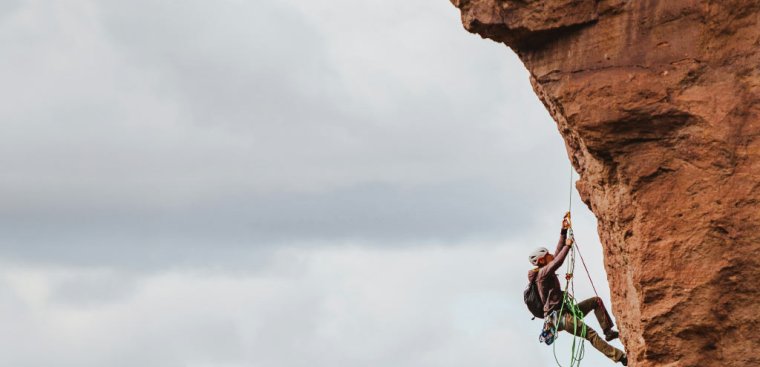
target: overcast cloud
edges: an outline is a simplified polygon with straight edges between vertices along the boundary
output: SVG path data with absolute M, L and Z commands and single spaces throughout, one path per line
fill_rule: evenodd
M 0 98 L 0 262 L 0 366 L 441 366 L 552 365 L 551 351 L 535 342 L 539 324 L 531 323 L 519 297 L 528 265 L 524 255 L 537 245 L 553 245 L 567 200 L 569 169 L 565 149 L 554 124 L 530 88 L 524 67 L 509 49 L 464 32 L 455 8 L 446 0 L 364 1 L 164 1 L 68 0 L 63 2 L 0 0 Z M 578 236 L 588 242 L 583 250 L 601 284 L 605 282 L 593 217 L 576 203 Z

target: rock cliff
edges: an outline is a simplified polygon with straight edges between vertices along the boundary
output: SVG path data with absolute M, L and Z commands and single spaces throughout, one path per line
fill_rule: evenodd
M 585 202 L 597 216 L 615 314 L 632 366 L 760 366 L 760 337 L 757 332 L 760 315 L 760 69 L 760 2 L 756 0 L 697 1 L 691 0 L 451 0 L 460 9 L 465 29 L 511 47 L 520 57 L 530 72 L 533 88 L 555 120 L 580 178 L 576 185 Z

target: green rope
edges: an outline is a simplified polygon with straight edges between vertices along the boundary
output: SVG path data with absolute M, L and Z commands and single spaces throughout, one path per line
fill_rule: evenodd
M 584 322 L 578 326 L 578 321 L 583 319 L 583 313 L 579 308 L 572 295 L 574 292 L 574 282 L 571 276 L 566 282 L 565 291 L 563 295 L 563 300 L 556 322 L 554 333 L 558 338 L 559 334 L 559 326 L 564 320 L 565 311 L 571 315 L 573 320 L 573 336 L 571 350 L 570 367 L 578 367 L 585 354 L 585 339 L 587 332 L 587 328 Z M 567 274 L 572 275 L 574 270 L 576 244 L 573 242 L 569 255 L 567 270 Z M 555 360 L 558 366 L 562 367 L 556 352 L 556 342 L 553 349 Z M 572 229 L 570 229 L 568 236 L 572 236 Z M 577 335 L 580 327 L 580 335 Z
M 583 312 L 579 308 L 573 297 L 574 291 L 574 283 L 572 274 L 574 273 L 576 246 L 573 233 L 571 228 L 569 228 L 567 238 L 573 238 L 573 243 L 570 250 L 566 274 L 571 275 L 566 280 L 565 292 L 563 294 L 563 299 L 554 329 L 555 338 L 559 337 L 559 326 L 563 321 L 565 311 L 573 316 L 573 336 L 571 350 L 570 367 L 578 367 L 585 354 L 585 338 L 587 334 L 587 326 L 583 322 L 579 327 L 578 322 L 584 318 Z M 570 180 L 568 214 L 572 209 L 573 173 L 573 167 L 571 163 L 570 168 Z M 557 356 L 556 349 L 556 342 L 553 345 L 554 358 L 558 366 L 563 367 Z M 580 327 L 580 335 L 577 335 Z

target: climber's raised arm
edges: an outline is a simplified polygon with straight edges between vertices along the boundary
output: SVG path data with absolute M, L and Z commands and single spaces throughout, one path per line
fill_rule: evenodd
M 541 269 L 542 272 L 551 273 L 556 272 L 563 263 L 571 247 L 572 242 L 562 241 L 559 245 L 558 251 L 556 255 L 545 267 Z
M 562 222 L 562 226 L 559 240 L 556 249 L 554 253 L 555 258 L 559 256 L 559 252 L 562 250 L 566 243 L 567 237 L 568 227 L 569 229 L 571 224 L 570 221 L 569 212 L 565 214 Z

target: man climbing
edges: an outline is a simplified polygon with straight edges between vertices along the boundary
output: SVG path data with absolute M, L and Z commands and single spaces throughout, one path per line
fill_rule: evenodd
M 579 314 L 574 315 L 567 303 L 574 302 L 569 297 L 563 308 L 564 293 L 561 288 L 560 281 L 555 273 L 563 263 L 573 244 L 573 239 L 566 236 L 570 225 L 569 211 L 563 219 L 560 239 L 554 254 L 549 253 L 548 249 L 542 247 L 535 250 L 529 257 L 531 264 L 538 267 L 529 271 L 528 276 L 530 284 L 535 281 L 543 307 L 544 318 L 550 323 L 557 326 L 557 330 L 563 330 L 572 334 L 583 337 L 590 342 L 592 346 L 614 361 L 622 363 L 623 366 L 627 366 L 627 357 L 624 352 L 612 346 L 600 338 L 596 331 L 584 324 L 582 320 L 592 309 L 604 332 L 606 341 L 610 341 L 618 338 L 618 332 L 613 330 L 613 323 L 600 298 L 594 297 L 578 303 Z

